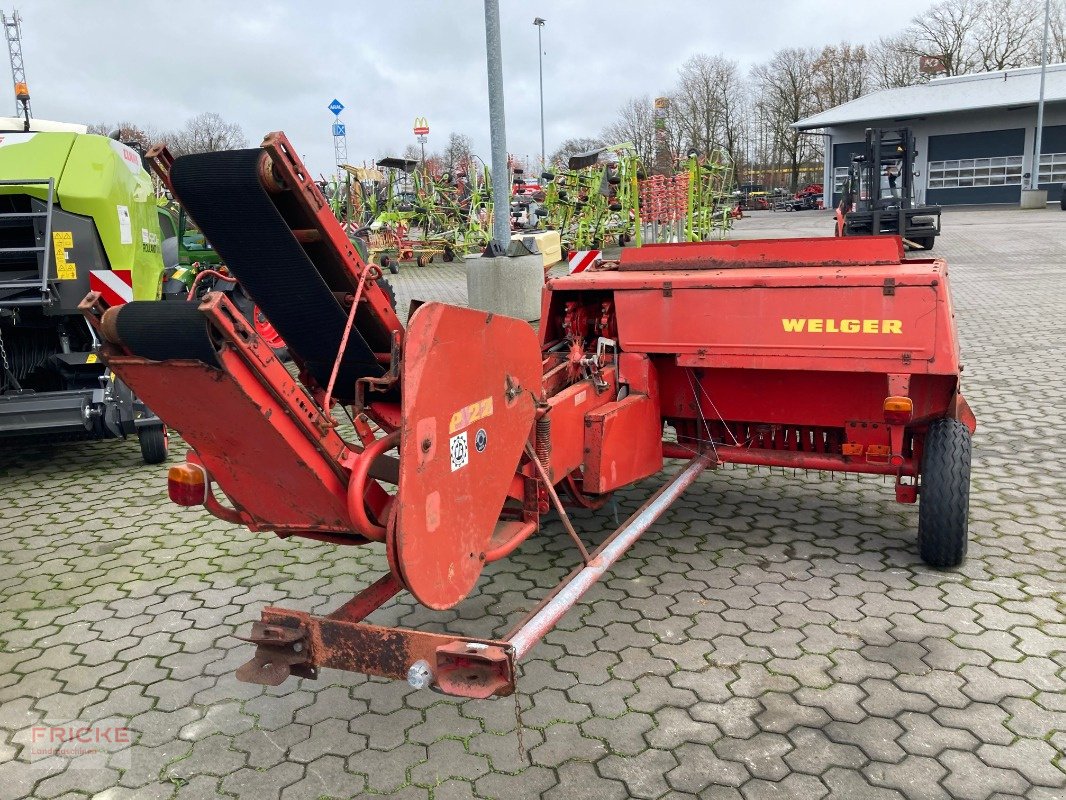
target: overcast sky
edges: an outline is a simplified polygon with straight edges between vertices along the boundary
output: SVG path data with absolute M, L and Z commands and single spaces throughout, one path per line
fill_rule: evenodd
M 347 124 L 349 161 L 355 163 L 387 153 L 398 154 L 413 140 L 413 118 L 425 115 L 431 127 L 428 149 L 442 146 L 451 130 L 470 135 L 477 153 L 489 159 L 483 2 L 479 0 L 291 0 L 17 0 L 22 19 L 25 63 L 35 117 L 88 123 L 128 120 L 160 130 L 173 129 L 201 111 L 213 111 L 240 125 L 253 146 L 266 132 L 284 129 L 315 174 L 333 170 L 330 101 L 336 96 L 346 107 L 340 119 Z M 500 0 L 508 151 L 539 160 L 539 124 L 536 15 L 548 20 L 543 30 L 547 153 L 566 137 L 595 135 L 628 97 L 668 91 L 682 62 L 695 52 L 722 53 L 747 68 L 785 46 L 816 46 L 839 41 L 869 42 L 906 24 L 910 17 L 930 6 L 932 0 L 895 0 L 888 6 L 857 0 L 637 1 Z M 899 24 L 886 27 L 887 9 Z

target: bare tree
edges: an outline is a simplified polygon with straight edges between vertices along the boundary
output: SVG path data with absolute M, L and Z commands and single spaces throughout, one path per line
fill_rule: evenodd
M 439 158 L 444 170 L 454 171 L 459 169 L 470 160 L 472 152 L 472 141 L 468 135 L 452 132 L 449 136 L 447 144 Z
M 210 152 L 240 148 L 247 145 L 247 140 L 239 125 L 226 122 L 220 115 L 210 112 L 204 112 L 187 121 L 183 127 L 165 137 L 170 151 L 176 156 L 197 153 Z
M 1039 62 L 1042 39 L 1042 31 L 1043 5 L 1035 0 L 986 0 L 976 24 L 973 38 L 978 68 L 983 71 L 992 71 L 1016 68 Z
M 577 137 L 564 140 L 550 158 L 550 164 L 565 167 L 570 157 L 601 148 L 605 145 L 602 139 L 593 137 Z
M 871 59 L 864 45 L 853 45 L 845 41 L 837 45 L 828 45 L 823 48 L 813 63 L 814 75 L 814 91 L 818 110 L 825 110 L 853 100 L 869 91 L 871 67 Z
M 915 17 L 906 32 L 905 49 L 916 57 L 927 56 L 939 59 L 946 75 L 951 76 L 972 72 L 981 62 L 975 44 L 975 34 L 985 13 L 985 0 L 942 0 L 924 13 Z
M 679 70 L 679 83 L 672 104 L 676 119 L 683 133 L 686 146 L 706 155 L 718 148 L 725 149 L 735 161 L 739 153 L 744 121 L 739 107 L 742 103 L 743 83 L 736 63 L 720 55 L 712 56 L 697 54 L 688 59 Z
M 1066 62 L 1066 2 L 1062 0 L 1052 0 L 1050 11 L 1050 27 L 1048 45 L 1048 63 L 1059 63 Z M 1042 30 L 1038 25 L 1038 32 L 1041 37 L 1041 42 L 1038 48 L 1042 45 Z
M 769 61 L 754 67 L 752 73 L 760 105 L 764 112 L 775 143 L 775 149 L 783 161 L 787 162 L 792 190 L 798 189 L 800 171 L 803 163 L 817 154 L 818 143 L 815 139 L 791 128 L 791 124 L 818 111 L 814 91 L 814 65 L 817 55 L 813 49 L 787 48 L 775 53 Z
M 606 127 L 601 135 L 602 139 L 613 144 L 625 142 L 632 143 L 640 160 L 646 164 L 651 164 L 655 156 L 656 134 L 653 102 L 648 95 L 628 99 L 619 109 L 617 119 Z
M 129 121 L 123 121 L 115 123 L 95 123 L 88 126 L 88 133 L 96 134 L 115 138 L 121 142 L 139 148 L 145 153 L 158 137 L 151 127 L 138 125 Z
M 905 31 L 881 38 L 872 48 L 870 56 L 870 73 L 871 89 L 888 89 L 919 84 L 927 81 L 930 76 L 922 73 L 919 69 L 919 57 L 915 52 L 911 43 L 911 38 Z

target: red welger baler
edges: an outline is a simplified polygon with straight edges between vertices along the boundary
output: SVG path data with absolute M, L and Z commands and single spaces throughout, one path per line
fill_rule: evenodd
M 966 554 L 971 414 L 959 391 L 959 357 L 944 261 L 905 261 L 899 238 L 769 240 L 652 246 L 624 251 L 622 259 L 546 283 L 539 334 L 521 320 L 436 302 L 415 305 L 405 328 L 394 312 L 379 269 L 361 260 L 285 136 L 271 133 L 259 148 L 178 158 L 169 172 L 174 192 L 224 258 L 229 269 L 287 345 L 296 369 L 289 369 L 224 295 L 210 292 L 200 304 L 135 302 L 112 308 L 94 293 L 81 308 L 104 341 L 107 362 L 192 448 L 187 462 L 169 470 L 170 498 L 253 530 L 384 550 L 389 571 L 329 615 L 267 607 L 247 638 L 258 646 L 254 658 L 238 671 L 239 679 L 276 685 L 291 675 L 315 677 L 322 666 L 401 678 L 451 694 L 480 697 L 514 692 L 515 665 L 704 470 L 727 462 L 894 476 L 899 501 L 920 501 L 918 541 L 923 559 L 934 567 L 955 567 Z M 365 618 L 402 590 L 433 610 L 453 607 L 472 591 L 486 564 L 506 557 L 538 530 L 543 514 L 558 513 L 582 563 L 504 637 L 493 639 L 373 625 Z M 568 518 L 568 507 L 600 508 L 614 491 L 660 473 L 667 457 L 688 462 L 600 546 L 590 552 Z M 339 403 L 355 425 L 339 427 L 332 411 Z
M 710 448 L 719 462 L 894 476 L 897 500 L 911 504 L 920 497 L 919 546 L 923 560 L 935 567 L 957 567 L 966 553 L 970 438 L 976 422 L 961 393 L 959 351 L 945 263 L 942 259 L 905 260 L 901 239 L 885 236 L 863 239 L 777 239 L 648 246 L 624 251 L 618 264 L 550 281 L 545 295 L 542 339 L 546 344 L 564 334 L 574 319 L 593 318 L 600 327 L 586 332 L 616 340 L 620 353 L 646 355 L 658 381 L 661 418 L 676 431 L 676 442 L 664 444 L 667 455 L 682 458 Z

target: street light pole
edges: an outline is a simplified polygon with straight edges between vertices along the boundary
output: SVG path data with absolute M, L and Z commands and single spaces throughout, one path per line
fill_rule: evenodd
M 540 121 L 541 143 L 541 170 L 543 173 L 546 169 L 545 134 L 544 117 L 543 67 L 542 30 L 546 20 L 537 16 L 532 23 L 538 28 L 538 52 L 539 74 L 540 102 Z
M 493 198 L 493 249 L 501 255 L 510 243 L 510 187 L 508 183 L 507 150 L 506 145 L 501 36 L 500 35 L 499 0 L 484 0 L 486 37 L 487 70 L 490 118 L 491 163 Z
M 1050 0 L 1045 1 L 1045 15 L 1042 50 L 1040 81 L 1034 160 L 1031 172 L 1030 189 L 1039 189 L 1039 178 L 1042 144 L 1042 136 L 1045 96 L 1045 85 L 1050 13 Z

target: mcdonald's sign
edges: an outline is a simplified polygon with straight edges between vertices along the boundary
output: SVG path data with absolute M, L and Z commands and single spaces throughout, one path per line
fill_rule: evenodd
M 430 131 L 427 119 L 424 117 L 416 117 L 414 123 L 413 131 L 415 135 L 421 136 L 428 135 Z

